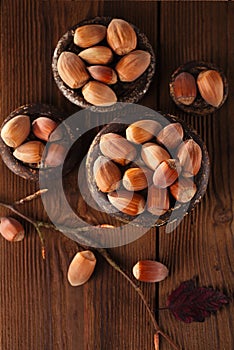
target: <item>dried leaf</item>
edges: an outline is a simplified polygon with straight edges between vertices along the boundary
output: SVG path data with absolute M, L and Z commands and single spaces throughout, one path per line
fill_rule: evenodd
M 215 312 L 224 305 L 228 303 L 228 298 L 222 293 L 212 288 L 201 287 L 197 287 L 194 280 L 187 280 L 189 281 L 182 282 L 180 286 L 172 292 L 168 299 L 168 308 L 173 314 L 177 320 L 180 320 L 186 323 L 197 322 L 203 322 L 210 314 Z

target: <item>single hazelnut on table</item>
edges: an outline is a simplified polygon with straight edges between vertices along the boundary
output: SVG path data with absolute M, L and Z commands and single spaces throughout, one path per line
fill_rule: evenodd
M 82 285 L 88 281 L 93 273 L 95 268 L 96 263 L 96 259 L 94 254 L 91 251 L 87 250 L 86 251 L 82 251 L 77 253 L 70 264 L 67 275 L 69 283 L 73 286 L 78 286 Z
M 1 217 L 0 220 L 0 232 L 3 237 L 7 240 L 13 242 L 19 241 L 23 240 L 23 239 L 25 235 L 25 231 L 21 223 L 17 220 L 11 217 Z
M 133 274 L 136 279 L 143 282 L 153 283 L 162 281 L 167 277 L 169 272 L 166 266 L 159 262 L 151 260 L 141 260 L 136 263 L 133 268 Z

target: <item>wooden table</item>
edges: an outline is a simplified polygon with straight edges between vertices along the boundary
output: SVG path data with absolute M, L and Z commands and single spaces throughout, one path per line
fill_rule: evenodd
M 191 214 L 186 217 L 177 229 L 170 234 L 166 234 L 164 228 L 151 230 L 137 241 L 125 246 L 111 249 L 111 255 L 129 272 L 136 261 L 143 258 L 158 260 L 167 265 L 170 271 L 169 277 L 161 283 L 152 285 L 140 284 L 150 305 L 154 310 L 165 305 L 167 297 L 182 281 L 198 276 L 200 285 L 213 287 L 224 291 L 231 297 L 234 292 L 233 278 L 234 274 L 233 203 L 234 183 L 233 177 L 234 161 L 233 85 L 234 81 L 234 3 L 230 1 L 194 2 L 121 1 L 17 0 L 1 0 L 1 32 L 0 67 L 1 83 L 0 108 L 1 121 L 15 108 L 26 103 L 36 102 L 52 104 L 65 110 L 69 116 L 79 109 L 65 99 L 56 87 L 51 72 L 51 57 L 57 41 L 66 30 L 83 19 L 101 15 L 124 18 L 138 26 L 148 37 L 154 48 L 157 59 L 157 69 L 154 81 L 141 104 L 157 110 L 173 113 L 192 125 L 206 142 L 211 159 L 211 174 L 207 192 L 202 201 Z M 27 235 L 23 242 L 12 244 L 0 238 L 0 349 L 5 350 L 89 350 L 136 350 L 153 350 L 153 329 L 148 315 L 139 297 L 125 280 L 99 257 L 96 271 L 90 282 L 82 287 L 74 288 L 67 283 L 67 269 L 72 258 L 78 250 L 77 244 L 60 233 L 45 230 L 46 260 L 42 260 L 40 241 L 32 226 L 25 223 Z M 223 69 L 227 76 L 230 88 L 228 101 L 217 113 L 203 117 L 188 115 L 178 110 L 169 97 L 168 84 L 172 72 L 181 64 L 191 60 L 203 60 L 215 63 Z M 155 312 L 160 325 L 183 350 L 234 350 L 234 311 L 232 301 L 229 306 L 209 318 L 203 323 L 184 324 L 176 320 L 167 310 Z M 12 202 L 37 190 L 38 186 L 13 175 L 1 161 L 0 195 L 1 201 Z M 87 210 L 87 205 L 77 196 L 72 197 L 72 184 L 76 178 L 74 173 L 65 182 L 65 187 L 69 189 L 73 204 L 82 217 L 95 224 L 104 220 L 104 216 Z M 40 199 L 19 207 L 21 211 L 35 219 L 47 219 Z M 159 344 L 162 350 L 171 349 L 163 339 Z M 11 213 L 1 207 L 0 216 Z

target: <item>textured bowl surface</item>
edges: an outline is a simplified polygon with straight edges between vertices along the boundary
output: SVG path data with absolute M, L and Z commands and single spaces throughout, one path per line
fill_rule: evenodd
M 179 108 L 186 112 L 201 115 L 205 115 L 210 114 L 214 112 L 218 109 L 222 107 L 227 98 L 228 94 L 228 84 L 227 79 L 223 72 L 214 64 L 201 61 L 191 61 L 180 66 L 176 70 L 172 75 L 171 80 L 169 85 L 170 89 L 170 95 L 173 100 Z M 180 73 L 185 72 L 191 73 L 194 76 L 195 80 L 200 73 L 206 70 L 216 70 L 221 76 L 223 81 L 224 87 L 223 99 L 218 108 L 208 104 L 201 96 L 197 88 L 197 96 L 194 102 L 190 105 L 185 105 L 181 103 L 175 98 L 174 91 L 174 83 L 175 79 Z
M 116 109 L 121 107 L 121 102 L 130 103 L 137 103 L 146 93 L 149 87 L 155 72 L 155 57 L 153 49 L 146 36 L 136 26 L 132 25 L 136 32 L 138 40 L 137 49 L 148 51 L 151 56 L 151 61 L 149 66 L 145 72 L 137 79 L 133 82 L 129 83 L 123 83 L 119 81 L 115 84 L 111 86 L 115 92 L 120 103 L 106 107 L 97 107 L 92 105 L 85 100 L 80 89 L 72 89 L 67 86 L 59 76 L 57 66 L 58 58 L 63 51 L 70 51 L 78 54 L 82 49 L 73 43 L 74 33 L 77 28 L 83 25 L 90 24 L 100 24 L 108 26 L 112 19 L 111 17 L 96 17 L 89 20 L 85 20 L 74 26 L 65 33 L 58 42 L 53 55 L 52 66 L 53 75 L 58 87 L 66 98 L 71 102 L 82 108 L 91 107 L 91 110 L 104 112 Z M 108 66 L 113 67 L 121 57 L 114 54 L 115 57 L 113 63 Z M 97 45 L 105 44 L 107 42 L 103 41 Z
M 119 134 L 123 136 L 125 135 L 125 131 L 128 126 L 122 119 L 122 124 L 120 119 L 113 122 L 103 127 L 101 131 L 95 137 L 89 149 L 86 162 L 87 178 L 89 189 L 94 199 L 102 210 L 124 223 L 129 223 L 132 221 L 134 225 L 141 226 L 159 226 L 166 224 L 172 220 L 172 216 L 174 222 L 190 212 L 205 194 L 208 182 L 210 165 L 208 153 L 205 144 L 194 130 L 177 117 L 170 115 L 163 115 L 163 118 L 158 118 L 158 114 L 155 116 L 148 115 L 137 119 L 153 119 L 159 121 L 163 126 L 163 123 L 180 122 L 184 130 L 184 140 L 191 138 L 198 143 L 202 151 L 202 164 L 199 173 L 194 178 L 197 187 L 197 191 L 195 195 L 189 203 L 184 203 L 175 202 L 175 206 L 170 209 L 163 215 L 159 217 L 155 217 L 155 222 L 153 219 L 153 225 L 152 224 L 152 215 L 146 211 L 137 217 L 133 217 L 116 210 L 108 200 L 106 194 L 102 193 L 97 187 L 94 179 L 93 168 L 94 162 L 101 153 L 99 146 L 100 139 L 102 135 L 111 132 Z M 129 167 L 131 167 L 130 163 Z
M 29 115 L 31 122 L 40 116 L 44 116 L 50 118 L 59 123 L 61 123 L 65 118 L 63 112 L 59 111 L 55 107 L 43 104 L 30 104 L 19 107 L 10 114 L 3 122 L 2 127 L 11 119 L 18 115 Z M 13 155 L 13 149 L 7 146 L 3 141 L 0 136 L 0 151 L 2 158 L 4 162 L 11 171 L 23 178 L 28 180 L 35 181 L 39 181 L 39 169 L 31 167 L 16 159 Z M 66 128 L 66 133 L 65 137 L 71 137 L 69 132 Z M 47 174 L 50 170 L 48 169 L 43 170 Z M 66 173 L 71 170 L 72 169 L 66 169 Z

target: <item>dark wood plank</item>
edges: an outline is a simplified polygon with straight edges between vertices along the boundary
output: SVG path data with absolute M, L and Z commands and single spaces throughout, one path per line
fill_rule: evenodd
M 160 236 L 160 257 L 169 267 L 171 271 L 170 278 L 160 285 L 160 305 L 165 306 L 167 295 L 184 280 L 198 276 L 200 285 L 211 286 L 226 291 L 229 295 L 233 295 L 233 207 L 232 194 L 234 182 L 231 171 L 233 143 L 233 117 L 232 113 L 233 103 L 230 90 L 229 100 L 217 114 L 203 117 L 189 116 L 178 110 L 170 99 L 168 85 L 171 73 L 180 65 L 191 60 L 203 60 L 215 63 L 222 68 L 227 75 L 231 89 L 233 81 L 232 65 L 233 55 L 233 44 L 230 40 L 230 36 L 233 31 L 231 28 L 230 19 L 233 14 L 233 3 L 209 3 L 199 2 L 171 3 L 163 2 L 161 6 L 161 31 L 160 84 L 161 88 L 160 105 L 161 109 L 167 110 L 180 116 L 195 128 L 206 142 L 211 160 L 211 173 L 207 195 L 197 207 L 181 224 L 174 232 L 167 236 L 162 228 Z M 212 317 L 203 324 L 184 325 L 178 322 L 166 311 L 160 313 L 160 322 L 173 336 L 184 349 L 232 349 L 234 342 L 232 333 L 233 323 L 233 305 L 226 309 L 221 311 L 216 317 Z M 167 349 L 166 343 L 161 349 Z

